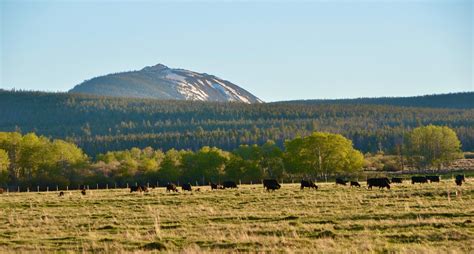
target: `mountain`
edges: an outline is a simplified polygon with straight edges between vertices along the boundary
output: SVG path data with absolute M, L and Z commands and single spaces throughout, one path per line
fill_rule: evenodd
M 368 105 L 384 105 L 399 106 L 414 107 L 437 108 L 443 108 L 474 109 L 474 92 L 461 92 L 459 93 L 439 94 L 407 97 L 390 97 L 368 98 L 342 99 L 296 100 L 292 101 L 280 102 L 283 103 L 308 104 L 312 105 L 329 104 L 333 105 L 335 104 Z
M 68 93 L 76 93 L 120 97 L 143 98 L 149 98 L 167 100 L 182 100 L 205 101 L 230 102 L 258 103 L 263 101 L 242 88 L 230 82 L 205 73 L 199 73 L 182 69 L 173 69 L 161 64 L 156 64 L 158 65 L 146 67 L 138 71 L 125 72 L 110 74 L 90 79 L 85 81 L 71 89 Z

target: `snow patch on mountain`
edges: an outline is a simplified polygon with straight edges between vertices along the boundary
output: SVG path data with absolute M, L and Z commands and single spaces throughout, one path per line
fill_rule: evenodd
M 110 96 L 168 99 L 206 101 L 219 101 L 223 102 L 228 101 L 248 103 L 258 103 L 262 101 L 247 91 L 229 81 L 223 80 L 215 76 L 204 73 L 200 73 L 182 69 L 173 69 L 159 63 L 158 65 L 146 67 L 139 71 L 135 71 L 111 74 L 87 80 L 71 89 L 70 92 L 77 93 L 86 93 Z

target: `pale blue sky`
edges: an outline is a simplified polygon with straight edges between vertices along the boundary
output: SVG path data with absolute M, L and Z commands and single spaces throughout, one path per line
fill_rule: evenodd
M 86 79 L 109 73 L 138 69 L 159 63 L 169 66 L 209 73 L 236 83 L 266 101 L 298 99 L 388 96 L 404 96 L 474 90 L 473 75 L 473 2 L 469 0 L 403 1 L 220 1 L 193 2 L 189 1 L 133 1 L 0 1 L 1 15 L 1 46 L 0 87 L 49 91 L 66 91 Z

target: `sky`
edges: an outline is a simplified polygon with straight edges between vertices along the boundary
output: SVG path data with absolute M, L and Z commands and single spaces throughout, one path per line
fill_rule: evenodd
M 304 99 L 373 97 L 388 96 L 406 96 L 467 91 L 474 91 L 473 41 L 474 33 L 473 0 L 456 0 L 326 1 L 130 1 L 44 1 L 0 0 L 0 44 L 0 88 L 49 91 L 66 91 L 85 80 L 110 73 L 139 69 L 161 63 L 172 68 L 180 68 L 212 74 L 239 85 L 265 101 Z

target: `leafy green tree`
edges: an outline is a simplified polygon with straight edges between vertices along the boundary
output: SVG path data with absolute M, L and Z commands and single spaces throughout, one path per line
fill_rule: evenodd
M 283 152 L 281 150 L 275 143 L 274 141 L 270 140 L 260 147 L 261 153 L 260 164 L 262 168 L 265 175 L 271 178 L 281 178 L 283 175 L 285 169 L 282 157 Z
M 174 149 L 172 149 L 167 151 L 159 169 L 158 174 L 161 183 L 164 184 L 167 182 L 177 182 L 181 176 L 181 167 L 180 169 L 181 160 L 183 153 Z
M 364 161 L 363 155 L 352 147 L 352 142 L 341 135 L 321 132 L 315 132 L 311 135 L 303 138 L 298 138 L 292 141 L 288 141 L 286 144 L 287 149 L 285 157 L 288 165 L 292 168 L 290 172 L 301 172 L 312 176 L 317 175 L 323 176 L 327 178 L 328 175 L 341 174 L 350 174 L 361 169 Z
M 220 177 L 224 174 L 224 170 L 225 164 L 229 157 L 229 153 L 217 148 L 203 147 L 198 152 L 194 153 L 190 153 L 183 155 L 182 160 L 182 166 L 183 178 L 188 181 L 197 181 L 205 183 L 209 181 L 213 181 L 214 182 L 219 181 Z
M 18 166 L 18 161 L 20 157 L 19 152 L 20 154 L 20 146 L 22 138 L 21 134 L 17 132 L 0 132 L 0 149 L 4 149 L 7 153 L 9 157 L 9 161 L 10 163 L 8 169 L 8 173 L 9 177 L 13 182 L 17 182 L 20 177 L 20 171 Z
M 455 132 L 450 128 L 446 126 L 441 126 L 427 125 L 429 126 L 420 127 L 413 129 L 408 135 L 407 153 L 411 160 L 418 168 L 429 167 L 435 167 L 439 169 L 443 166 L 458 158 L 462 158 L 461 148 L 461 144 Z
M 1 149 L 0 150 L 0 185 L 6 184 L 8 180 L 8 170 L 10 163 L 9 159 L 8 154 L 5 150 Z
M 238 155 L 232 154 L 230 158 L 226 164 L 225 171 L 225 179 L 228 180 L 239 181 L 243 181 L 244 183 L 257 182 L 261 180 L 263 176 L 262 170 L 257 161 L 253 160 L 245 160 Z

